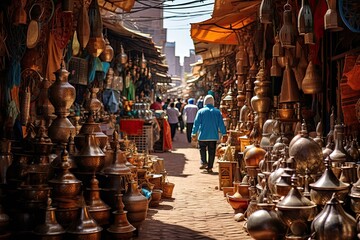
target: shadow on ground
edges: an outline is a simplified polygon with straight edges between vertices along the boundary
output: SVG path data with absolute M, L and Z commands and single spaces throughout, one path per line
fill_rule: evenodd
M 168 224 L 158 220 L 150 220 L 146 219 L 143 223 L 139 232 L 138 236 L 133 239 L 140 239 L 153 240 L 157 239 L 164 240 L 178 239 L 185 240 L 201 239 L 206 240 L 216 240 L 216 238 L 212 238 L 204 235 L 205 234 L 185 227 L 174 224 Z M 154 236 L 149 238 L 149 232 Z M 148 225 L 147 220 L 149 223 Z

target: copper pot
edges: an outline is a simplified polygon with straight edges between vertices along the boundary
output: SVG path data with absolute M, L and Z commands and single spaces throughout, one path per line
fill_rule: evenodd
M 21 191 L 23 199 L 29 202 L 46 202 L 47 199 L 49 194 L 50 188 L 48 187 L 37 187 L 27 186 L 23 186 L 17 189 Z
M 139 229 L 139 228 L 141 224 L 145 219 L 147 214 L 148 208 L 148 201 L 146 197 L 141 194 L 139 190 L 135 181 L 132 181 L 128 190 L 126 194 L 124 195 L 123 200 L 125 206 L 124 210 L 128 211 L 127 216 L 129 221 L 135 228 Z
M 151 194 L 151 198 L 150 205 L 151 207 L 155 207 L 158 206 L 161 200 L 161 198 L 163 191 L 159 189 L 153 189 Z
M 57 221 L 65 228 L 67 227 L 77 219 L 78 219 L 79 215 L 79 207 L 76 207 L 72 208 L 56 208 L 55 213 Z
M 75 156 L 75 160 L 78 167 L 80 171 L 89 172 L 95 172 L 101 170 L 104 164 L 104 159 L 105 155 L 101 149 L 100 149 L 96 143 L 95 134 L 85 134 L 85 144 L 79 153 Z

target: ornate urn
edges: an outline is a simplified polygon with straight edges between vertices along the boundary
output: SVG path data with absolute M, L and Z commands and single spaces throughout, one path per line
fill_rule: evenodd
M 104 203 L 100 197 L 100 193 L 99 182 L 95 177 L 95 174 L 91 181 L 91 187 L 87 189 L 87 195 L 85 200 L 88 208 L 88 210 L 92 218 L 101 226 L 108 224 L 109 224 L 110 214 L 110 207 L 105 203 Z
M 290 236 L 295 238 L 298 237 L 298 239 L 303 239 L 309 235 L 309 222 L 313 220 L 316 215 L 316 204 L 305 197 L 301 194 L 297 187 L 297 177 L 293 176 L 292 179 L 292 188 L 286 196 L 276 205 L 278 210 L 278 215 L 282 220 L 290 229 L 292 234 Z
M 61 154 L 61 158 L 62 162 L 61 164 L 62 172 L 57 176 L 49 181 L 49 183 L 52 188 L 52 194 L 55 201 L 55 198 L 64 199 L 72 199 L 76 198 L 79 194 L 81 190 L 81 181 L 79 180 L 69 171 L 70 165 L 68 161 L 68 154 L 66 150 L 65 148 Z
M 102 106 L 102 104 L 97 98 L 97 94 L 99 90 L 99 88 L 91 88 L 91 95 L 90 99 L 86 101 L 85 106 L 85 107 L 88 112 L 88 116 L 87 120 L 82 126 L 79 132 L 74 138 L 75 144 L 77 148 L 80 152 L 83 147 L 85 143 L 85 136 L 86 134 L 90 134 L 92 133 L 96 135 L 96 138 L 100 147 L 103 151 L 106 151 L 106 146 L 108 139 L 107 135 L 104 134 L 101 130 L 99 124 L 94 121 L 94 115 L 98 112 L 99 112 Z
M 333 193 L 332 197 L 326 204 L 323 210 L 316 216 L 311 225 L 312 237 L 316 239 L 323 240 L 327 239 L 342 240 L 349 240 L 356 239 L 357 232 L 356 227 L 356 220 L 349 214 L 345 212 L 340 201 L 336 198 L 336 193 Z
M 303 174 L 305 173 L 305 169 L 309 169 L 310 173 L 316 174 L 324 169 L 322 149 L 314 140 L 310 138 L 306 129 L 305 124 L 303 124 L 302 127 L 301 136 L 294 142 L 290 142 L 289 149 L 289 155 L 294 157 L 296 164 L 296 169 L 298 173 Z
M 314 183 L 309 184 L 310 188 L 311 188 L 310 193 L 311 200 L 320 206 L 324 206 L 331 198 L 334 192 L 338 195 L 340 200 L 344 201 L 349 191 L 349 184 L 344 183 L 337 178 L 333 172 L 331 168 L 331 163 L 329 163 L 329 157 L 325 161 L 326 168 L 322 176 Z
M 128 212 L 127 215 L 129 221 L 138 231 L 147 214 L 148 206 L 148 201 L 146 197 L 141 194 L 139 188 L 138 190 L 137 182 L 133 180 L 133 181 L 130 182 L 130 186 L 123 198 L 123 201 L 125 205 L 124 209 Z
M 33 232 L 37 238 L 35 239 L 44 240 L 59 240 L 63 239 L 63 235 L 65 234 L 65 230 L 64 229 L 57 221 L 55 215 L 55 209 L 51 205 L 52 202 L 50 198 L 48 198 L 47 206 L 45 210 L 45 218 L 44 222 L 37 226 L 35 228 Z
M 343 144 L 344 142 L 344 127 L 342 124 L 339 124 L 335 125 L 334 135 L 335 143 L 335 148 L 333 152 L 329 155 L 330 159 L 335 163 L 343 163 L 347 161 L 351 161 L 351 158 L 345 149 Z
M 96 135 L 93 133 L 89 134 L 85 134 L 85 143 L 81 150 L 78 154 L 74 156 L 76 164 L 80 172 L 94 173 L 102 169 L 102 168 L 104 164 L 104 159 L 105 155 L 101 149 L 97 144 L 96 139 Z
M 75 128 L 72 124 L 67 117 L 69 114 L 69 110 L 75 100 L 76 94 L 75 89 L 68 81 L 69 72 L 62 66 L 59 70 L 55 72 L 56 79 L 54 83 L 49 87 L 48 93 L 49 99 L 51 103 L 55 109 L 55 113 L 57 116 L 53 121 L 48 130 L 49 137 L 51 138 L 53 142 L 65 143 L 69 140 L 70 133 L 75 134 Z
M 122 201 L 122 194 L 117 194 L 116 197 L 117 206 L 117 210 L 113 212 L 114 218 L 115 219 L 113 224 L 107 229 L 108 233 L 111 235 L 112 239 L 121 240 L 132 239 L 132 235 L 133 236 L 136 229 L 133 225 L 130 224 L 128 220 L 126 215 L 128 211 L 124 211 L 124 205 Z
M 68 227 L 66 231 L 68 236 L 68 239 L 73 240 L 81 240 L 85 239 L 90 240 L 100 240 L 101 238 L 101 233 L 102 229 L 91 216 L 89 213 L 88 208 L 83 200 L 81 201 L 83 201 L 81 209 L 79 218 L 75 221 Z

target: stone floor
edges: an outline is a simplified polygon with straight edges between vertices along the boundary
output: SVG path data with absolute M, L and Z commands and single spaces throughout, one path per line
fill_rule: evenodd
M 143 223 L 136 239 L 157 240 L 166 240 L 179 239 L 183 240 L 192 239 L 227 240 L 241 240 L 252 239 L 243 229 L 244 222 L 238 222 L 234 221 L 234 212 L 224 196 L 222 191 L 218 190 L 218 165 L 215 161 L 214 170 L 214 174 L 201 173 L 204 170 L 199 170 L 200 163 L 199 159 L 200 155 L 198 149 L 193 147 L 187 142 L 185 133 L 177 132 L 173 144 L 173 151 L 164 153 L 153 153 L 156 155 L 165 159 L 165 167 L 168 174 L 168 181 L 175 184 L 172 196 L 172 199 L 163 199 L 159 206 L 149 209 L 147 218 Z

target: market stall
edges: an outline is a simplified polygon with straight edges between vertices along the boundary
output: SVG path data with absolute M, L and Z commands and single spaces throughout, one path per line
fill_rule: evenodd
M 227 86 L 222 93 L 219 107 L 228 128 L 229 140 L 225 146 L 220 146 L 218 150 L 219 164 L 219 188 L 223 190 L 228 202 L 235 211 L 237 220 L 246 220 L 245 229 L 253 239 L 356 239 L 358 232 L 358 178 L 356 174 L 359 162 L 358 134 L 359 127 L 358 108 L 360 95 L 356 86 L 357 78 L 354 74 L 357 68 L 360 38 L 357 21 L 350 21 L 349 13 L 356 20 L 359 16 L 359 3 L 355 1 L 294 1 L 261 1 L 215 2 L 212 19 L 192 24 L 191 34 L 195 44 L 199 45 L 198 53 L 209 60 L 204 62 L 203 68 L 212 71 L 211 62 L 216 62 L 217 68 L 216 75 L 207 73 L 205 81 L 210 81 Z M 211 54 L 222 45 L 236 45 L 236 55 L 219 54 L 215 57 Z M 235 66 L 226 71 L 226 65 L 235 61 Z M 227 74 L 232 77 L 220 77 Z M 229 180 L 234 180 L 230 187 Z M 237 15 L 236 19 L 229 17 Z

